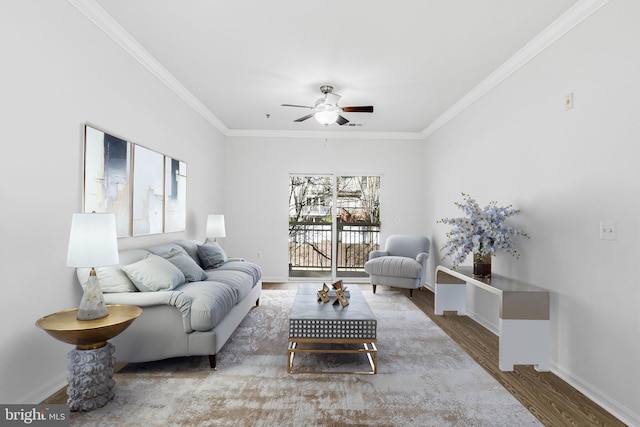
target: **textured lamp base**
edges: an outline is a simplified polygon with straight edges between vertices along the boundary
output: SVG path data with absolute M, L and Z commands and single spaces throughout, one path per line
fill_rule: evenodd
M 113 390 L 115 383 L 113 379 L 115 358 L 113 355 L 115 351 L 115 345 L 108 343 L 104 346 L 96 349 L 86 350 L 74 349 L 68 353 L 69 363 L 68 387 L 67 391 L 68 397 L 67 403 L 71 411 L 90 411 L 104 406 L 116 396 Z
M 108 311 L 106 306 L 101 288 L 96 275 L 95 269 L 92 269 L 87 282 L 84 287 L 84 292 L 79 307 L 77 315 L 77 320 L 90 320 L 99 319 L 108 316 Z

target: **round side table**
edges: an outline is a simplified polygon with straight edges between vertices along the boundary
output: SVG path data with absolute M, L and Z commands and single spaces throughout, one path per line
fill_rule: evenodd
M 115 348 L 108 340 L 116 336 L 127 328 L 142 312 L 141 308 L 128 305 L 107 305 L 109 315 L 101 319 L 89 320 L 76 320 L 78 308 L 58 312 L 43 317 L 37 321 L 36 325 L 58 340 L 77 346 L 68 353 L 69 362 L 68 366 L 69 374 L 68 379 L 69 385 L 67 390 L 68 398 L 67 403 L 71 411 L 89 411 L 106 405 L 114 396 L 113 388 L 115 384 L 113 378 L 115 357 L 113 355 Z

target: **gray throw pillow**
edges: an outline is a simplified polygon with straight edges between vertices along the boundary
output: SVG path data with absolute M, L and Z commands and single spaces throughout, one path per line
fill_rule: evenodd
M 132 264 L 126 265 L 121 267 L 139 291 L 144 292 L 149 292 L 165 290 L 171 290 L 185 282 L 185 276 L 180 270 L 168 261 L 161 257 L 156 255 L 150 254 L 144 259 Z
M 228 259 L 226 254 L 222 248 L 216 243 L 206 243 L 198 246 L 198 255 L 202 265 L 204 269 L 217 268 L 226 263 Z
M 170 262 L 180 270 L 184 275 L 187 282 L 190 282 L 206 280 L 207 276 L 206 273 L 190 256 L 183 252 L 174 249 L 169 252 L 162 255 L 162 257 Z

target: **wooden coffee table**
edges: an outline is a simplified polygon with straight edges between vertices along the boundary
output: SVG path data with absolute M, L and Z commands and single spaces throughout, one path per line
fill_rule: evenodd
M 343 307 L 339 304 L 332 304 L 336 296 L 332 297 L 330 302 L 324 303 L 317 299 L 318 284 L 301 284 L 296 295 L 289 320 L 288 357 L 287 373 L 332 373 L 377 374 L 377 321 L 360 290 L 357 285 L 349 286 L 349 305 Z M 364 354 L 368 359 L 371 371 L 308 371 L 294 370 L 293 365 L 296 353 L 351 353 Z M 342 346 L 336 348 L 337 343 Z

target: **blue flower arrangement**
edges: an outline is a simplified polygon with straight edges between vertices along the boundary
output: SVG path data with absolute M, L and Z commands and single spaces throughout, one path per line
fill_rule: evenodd
M 461 264 L 471 252 L 478 256 L 490 255 L 494 256 L 497 251 L 504 251 L 519 259 L 520 255 L 515 249 L 512 237 L 518 235 L 529 238 L 529 236 L 520 229 L 509 226 L 504 223 L 506 219 L 521 212 L 510 205 L 503 207 L 498 206 L 496 201 L 492 201 L 483 208 L 469 195 L 462 192 L 463 202 L 454 202 L 464 213 L 466 217 L 450 218 L 444 218 L 436 222 L 453 225 L 451 231 L 446 234 L 448 239 L 441 249 L 444 254 L 444 258 L 453 257 L 453 269 Z

